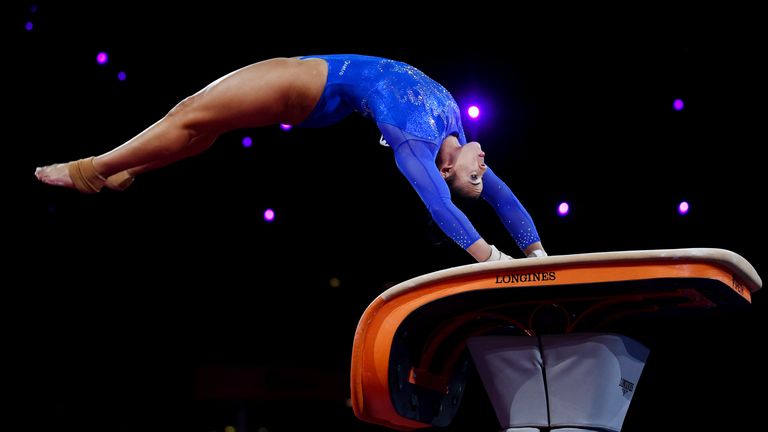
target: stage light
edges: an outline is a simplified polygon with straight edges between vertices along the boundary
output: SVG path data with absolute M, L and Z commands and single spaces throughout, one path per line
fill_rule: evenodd
M 569 213 L 570 207 L 568 203 L 567 202 L 563 202 L 561 203 L 560 203 L 557 210 L 558 214 L 559 215 L 563 217 L 567 215 Z
M 267 222 L 271 222 L 274 220 L 275 216 L 275 212 L 271 209 L 267 209 L 266 211 L 265 209 L 263 216 L 265 221 Z

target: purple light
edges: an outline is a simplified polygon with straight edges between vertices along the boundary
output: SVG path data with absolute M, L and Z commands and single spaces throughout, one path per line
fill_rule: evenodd
M 281 122 L 280 127 L 283 131 L 290 131 L 292 129 L 292 125 L 286 124 L 282 124 Z
M 673 103 L 673 107 L 676 111 L 680 111 L 683 110 L 684 106 L 684 102 L 680 99 L 675 99 Z
M 565 216 L 569 213 L 569 209 L 570 209 L 569 205 L 567 202 L 563 202 L 559 204 L 557 211 L 560 216 Z
M 34 4 L 30 6 L 30 12 L 33 13 L 37 12 L 37 8 L 38 9 L 37 5 Z
M 274 220 L 275 216 L 274 210 L 270 209 L 265 210 L 263 217 L 266 222 L 271 222 Z
M 119 71 L 117 75 L 118 80 L 123 81 L 128 77 L 124 71 Z
M 27 21 L 25 25 L 25 29 L 28 31 L 32 31 L 33 29 L 33 23 L 31 21 Z
M 244 136 L 246 137 L 243 137 L 242 142 L 243 147 L 248 148 L 252 146 L 252 138 L 248 136 Z
M 474 119 L 478 118 L 480 114 L 480 110 L 478 106 L 473 105 L 469 107 L 467 112 L 470 118 Z
M 108 59 L 108 56 L 106 52 L 99 52 L 96 57 L 96 59 L 97 63 L 102 65 L 107 63 Z
M 685 215 L 688 213 L 690 205 L 685 201 L 682 201 L 678 206 L 678 213 L 681 215 Z

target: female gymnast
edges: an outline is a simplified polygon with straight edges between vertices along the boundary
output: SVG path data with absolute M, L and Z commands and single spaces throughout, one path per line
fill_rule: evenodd
M 36 169 L 36 178 L 47 184 L 72 188 L 84 193 L 96 193 L 105 186 L 117 190 L 125 189 L 137 175 L 197 154 L 208 148 L 220 134 L 237 128 L 251 128 L 280 123 L 309 127 L 322 127 L 335 123 L 355 111 L 376 122 L 386 144 L 392 148 L 397 165 L 426 205 L 433 219 L 444 232 L 479 262 L 513 259 L 482 239 L 468 219 L 451 201 L 450 191 L 469 197 L 482 197 L 494 208 L 503 223 L 527 258 L 546 255 L 531 217 L 509 188 L 484 162 L 485 155 L 477 142 L 467 143 L 456 102 L 446 89 L 417 69 L 405 63 L 378 57 L 355 55 L 314 55 L 295 58 L 275 58 L 250 65 L 222 77 L 178 104 L 163 118 L 122 145 L 102 155 Z

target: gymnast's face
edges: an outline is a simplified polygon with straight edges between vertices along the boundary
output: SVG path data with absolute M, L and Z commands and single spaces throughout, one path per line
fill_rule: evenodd
M 459 151 L 450 174 L 446 179 L 453 190 L 465 197 L 472 198 L 478 198 L 483 188 L 482 178 L 487 169 L 484 160 L 485 154 L 482 150 L 480 144 L 476 142 L 470 142 L 465 145 L 460 147 Z

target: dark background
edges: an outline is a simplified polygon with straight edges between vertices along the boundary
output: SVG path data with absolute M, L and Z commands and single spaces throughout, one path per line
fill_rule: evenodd
M 393 163 L 390 150 L 377 144 L 379 133 L 371 123 L 356 114 L 327 129 L 283 131 L 276 127 L 228 132 L 205 154 L 145 175 L 125 192 L 87 196 L 39 184 L 32 176 L 34 167 L 98 154 L 117 146 L 163 116 L 175 103 L 232 70 L 270 57 L 352 52 L 394 58 L 415 65 L 449 89 L 464 109 L 477 99 L 485 114 L 479 123 L 464 119 L 468 138 L 482 142 L 489 163 L 529 209 L 549 254 L 645 249 L 708 247 L 732 249 L 764 273 L 762 205 L 765 131 L 763 48 L 748 22 L 714 14 L 710 21 L 661 11 L 630 25 L 622 12 L 608 18 L 570 19 L 564 10 L 560 19 L 504 14 L 482 5 L 443 11 L 352 6 L 353 20 L 332 4 L 271 10 L 259 3 L 150 6 L 129 2 L 87 7 L 55 2 L 13 2 L 8 21 L 8 134 L 24 160 L 14 181 L 23 192 L 22 231 L 20 301 L 11 303 L 11 332 L 33 393 L 29 403 L 59 429 L 148 429 L 213 431 L 235 424 L 239 430 L 304 430 L 313 426 L 337 430 L 384 430 L 358 421 L 347 406 L 349 357 L 357 321 L 369 303 L 386 287 L 425 273 L 471 262 L 471 257 L 430 228 L 428 213 Z M 761 417 L 757 397 L 765 386 L 760 348 L 765 321 L 762 297 L 757 294 L 754 308 L 722 317 L 677 323 L 653 334 L 653 352 L 624 427 L 624 431 L 754 427 Z M 485 239 L 517 258 L 522 256 L 489 207 L 481 205 L 464 208 Z M 481 389 L 473 388 L 453 430 L 496 430 Z M 560 219 L 555 208 L 563 199 L 571 203 L 571 215 Z M 691 213 L 681 218 L 675 208 L 682 199 L 691 203 Z M 269 225 L 260 216 L 267 207 L 276 210 L 277 220 Z M 98 51 L 109 52 L 109 64 L 96 65 Z M 675 98 L 686 101 L 683 112 L 671 109 Z M 246 134 L 254 139 L 250 149 L 239 144 Z M 128 76 L 122 83 L 115 76 L 122 69 Z

